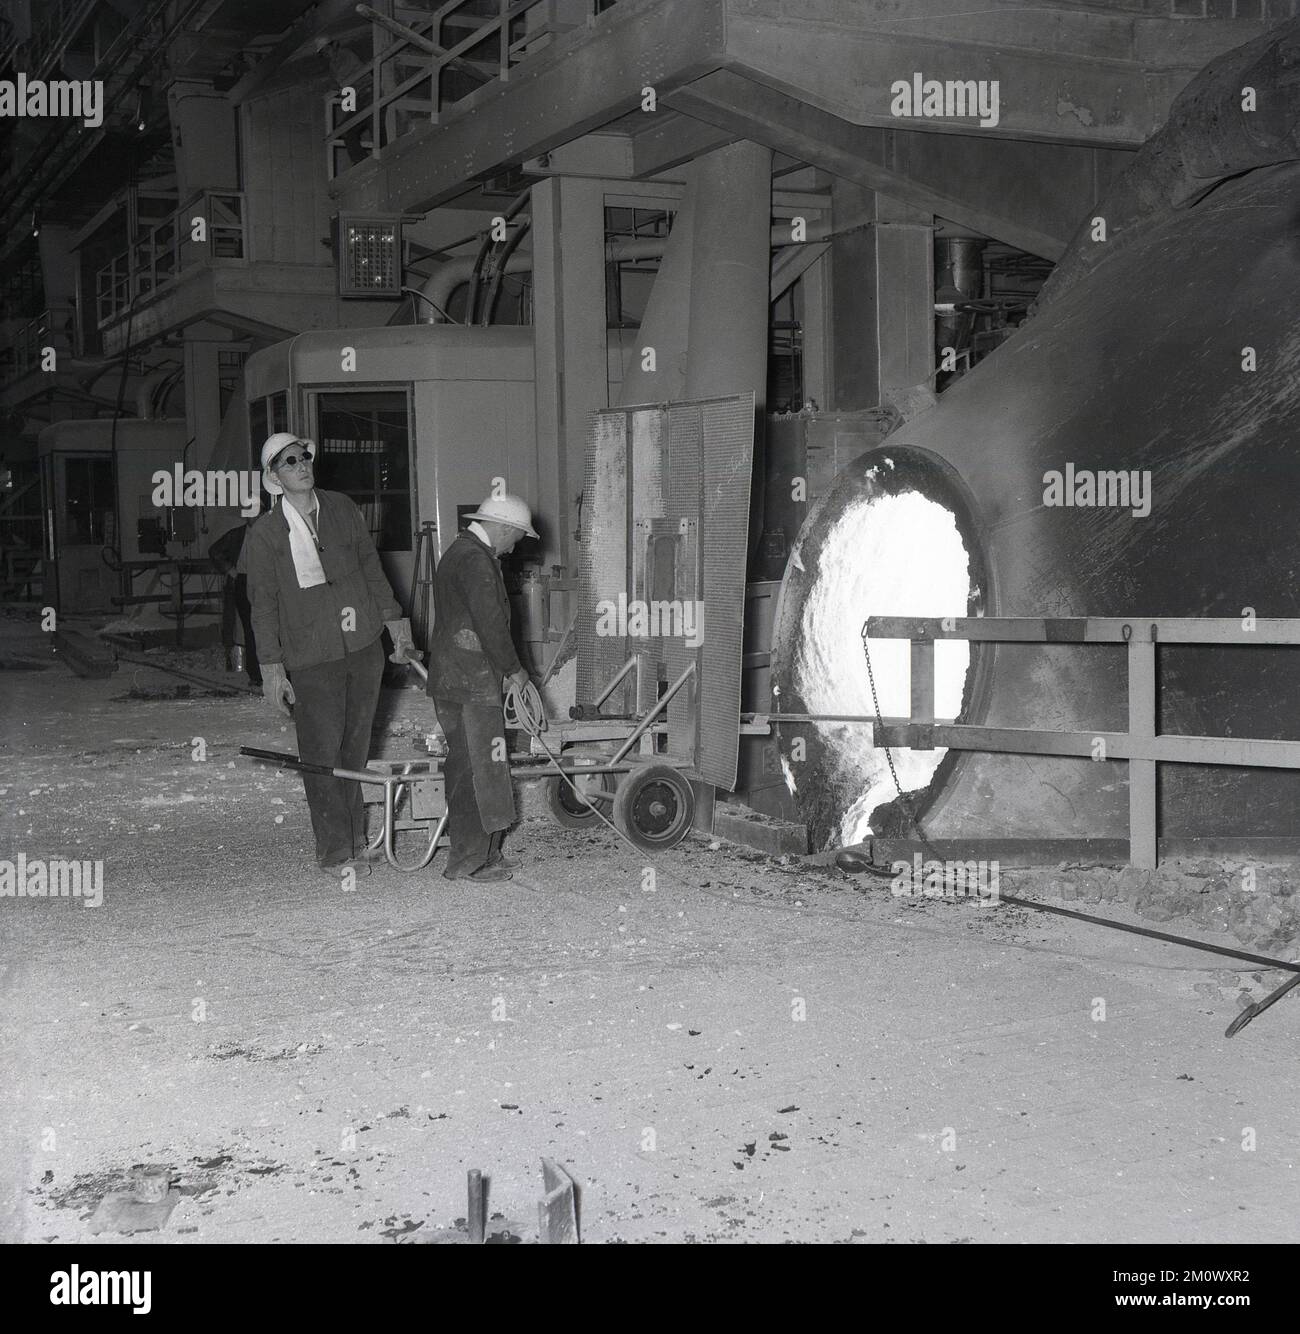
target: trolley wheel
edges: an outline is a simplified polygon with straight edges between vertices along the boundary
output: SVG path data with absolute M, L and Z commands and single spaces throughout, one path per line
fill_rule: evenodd
M 586 829 L 600 823 L 600 817 L 588 806 L 583 803 L 564 779 L 557 775 L 545 779 L 545 794 L 547 805 L 555 821 L 562 826 L 574 829 Z M 611 774 L 598 773 L 585 776 L 575 774 L 570 776 L 579 791 L 591 797 L 593 793 L 611 792 Z M 594 801 L 595 806 L 600 809 L 600 801 Z
M 695 803 L 694 792 L 688 780 L 677 769 L 661 764 L 645 764 L 633 768 L 618 784 L 614 797 L 612 817 L 616 828 L 638 847 L 648 851 L 666 849 L 674 846 L 683 839 L 692 826 Z

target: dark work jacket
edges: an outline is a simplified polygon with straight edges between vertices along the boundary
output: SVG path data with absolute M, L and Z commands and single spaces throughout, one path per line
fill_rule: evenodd
M 348 653 L 366 648 L 381 635 L 385 622 L 399 619 L 402 615 L 360 510 L 347 495 L 316 489 L 320 509 L 317 518 L 318 552 L 328 582 L 305 589 L 299 587 L 290 547 L 290 532 L 283 500 L 251 526 L 240 557 L 240 566 L 246 571 L 258 656 L 263 665 L 282 662 L 288 671 L 340 660 Z M 346 609 L 353 609 L 352 630 L 342 629 Z
M 454 702 L 500 704 L 503 678 L 521 670 L 511 634 L 509 602 L 499 561 L 492 549 L 467 530 L 460 532 L 438 565 L 434 579 L 435 619 L 429 658 L 428 694 Z

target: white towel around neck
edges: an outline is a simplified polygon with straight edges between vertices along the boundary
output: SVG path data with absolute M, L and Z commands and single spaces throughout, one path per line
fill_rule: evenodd
M 282 507 L 290 531 L 290 547 L 299 587 L 304 589 L 326 583 L 327 579 L 319 555 L 319 549 L 305 518 L 292 504 L 284 500 Z M 316 516 L 319 525 L 320 506 L 317 498 Z

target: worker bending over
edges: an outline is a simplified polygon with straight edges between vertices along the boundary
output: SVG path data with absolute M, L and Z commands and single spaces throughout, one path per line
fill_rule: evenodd
M 361 512 L 348 495 L 314 488 L 312 442 L 282 431 L 268 438 L 261 453 L 264 489 L 284 500 L 256 521 L 245 540 L 243 555 L 266 700 L 295 721 L 300 759 L 309 764 L 353 770 L 365 769 L 383 670 L 382 631 L 386 626 L 393 640 L 392 662 L 404 662 L 416 656 L 409 623 L 402 615 Z M 369 874 L 361 784 L 327 775 L 303 774 L 319 865 L 333 875 Z
M 511 879 L 510 865 L 500 852 L 503 833 L 516 819 L 502 706 L 504 682 L 526 687 L 530 677 L 519 661 L 511 636 L 509 603 L 499 561 L 525 536 L 536 538 L 528 505 L 518 497 L 506 495 L 485 500 L 442 558 L 434 577 L 435 619 L 427 688 L 446 738 L 448 753 L 444 768 L 451 843 L 445 878 L 502 881 Z

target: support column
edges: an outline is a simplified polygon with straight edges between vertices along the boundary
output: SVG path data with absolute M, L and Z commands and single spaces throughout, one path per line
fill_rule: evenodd
M 872 191 L 836 179 L 832 191 L 833 226 L 862 222 L 832 240 L 833 304 L 831 323 L 832 406 L 839 411 L 879 406 L 892 392 L 930 382 L 934 369 L 933 216 Z
M 769 332 L 769 297 L 771 237 L 771 150 L 750 142 L 738 142 L 693 161 L 688 172 L 688 189 L 694 200 L 692 223 L 693 249 L 692 296 L 689 329 L 689 355 L 685 388 L 688 399 L 755 391 L 758 424 L 762 422 L 765 407 Z
M 688 189 L 674 215 L 673 223 L 636 337 L 633 354 L 623 376 L 617 402 L 622 405 L 676 401 L 685 397 L 691 311 L 694 240 L 694 192 Z M 645 370 L 645 353 L 654 351 L 654 370 Z
M 593 410 L 608 406 L 603 182 L 570 178 L 551 178 L 532 187 L 532 209 L 537 462 L 539 489 L 536 499 L 545 564 L 563 563 L 571 574 L 576 567 L 577 545 L 573 536 L 577 515 L 577 498 L 583 487 L 588 417 Z
M 184 390 L 187 436 L 194 441 L 189 456 L 194 462 L 190 465 L 202 469 L 210 467 L 221 423 L 219 351 L 229 347 L 229 343 L 212 341 L 192 336 L 187 330 L 184 339 Z

